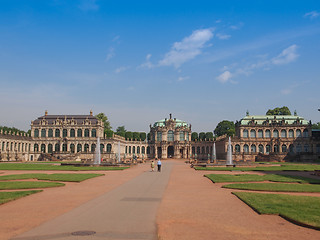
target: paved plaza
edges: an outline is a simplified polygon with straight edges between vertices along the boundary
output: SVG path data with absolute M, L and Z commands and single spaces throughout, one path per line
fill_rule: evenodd
M 223 189 L 218 185 L 203 177 L 204 171 L 196 171 L 180 160 L 165 160 L 161 172 L 151 172 L 149 163 L 141 164 L 123 171 L 106 171 L 104 176 L 87 180 L 81 183 L 67 183 L 65 187 L 46 189 L 44 191 L 0 206 L 0 225 L 1 239 L 27 240 L 74 239 L 158 239 L 162 240 L 185 239 L 279 239 L 320 239 L 320 232 L 315 230 L 297 226 L 275 215 L 259 215 L 232 194 L 230 189 Z M 18 171 L 5 172 L 1 174 L 8 174 L 23 173 Z

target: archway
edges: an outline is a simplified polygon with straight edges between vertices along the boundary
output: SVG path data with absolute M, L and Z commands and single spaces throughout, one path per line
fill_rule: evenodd
M 174 147 L 172 146 L 168 146 L 167 153 L 167 157 L 169 158 L 173 158 L 174 156 Z
M 162 149 L 163 148 L 159 147 L 157 149 L 157 153 L 158 157 L 157 155 L 158 159 L 160 159 L 162 158 Z

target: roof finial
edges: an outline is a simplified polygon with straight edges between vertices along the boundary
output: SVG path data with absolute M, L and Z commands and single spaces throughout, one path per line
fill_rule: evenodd
M 294 116 L 297 116 L 297 111 L 295 110 L 294 112 Z
M 169 117 L 170 115 L 170 119 L 172 119 L 172 114 L 170 112 Z
M 90 110 L 90 116 L 93 116 L 93 112 L 94 111 Z
M 48 111 L 46 109 L 45 111 L 45 116 L 49 115 L 48 114 Z
M 249 116 L 249 110 L 246 111 L 246 116 Z

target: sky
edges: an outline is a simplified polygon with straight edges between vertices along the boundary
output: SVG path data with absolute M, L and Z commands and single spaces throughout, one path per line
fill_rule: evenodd
M 32 120 L 44 115 L 46 109 L 49 114 L 89 114 L 91 109 L 95 115 L 101 112 L 106 113 L 114 131 L 120 125 L 131 131 L 149 131 L 149 123 L 172 116 L 192 124 L 192 131 L 201 132 L 213 131 L 218 123 L 223 120 L 237 121 L 243 118 L 248 110 L 251 115 L 264 115 L 268 110 L 277 107 L 288 106 L 292 113 L 296 110 L 298 115 L 314 122 L 320 122 L 319 102 L 320 78 L 320 1 L 281 0 L 211 1 L 178 1 L 70 0 L 0 0 L 0 125 L 28 130 Z

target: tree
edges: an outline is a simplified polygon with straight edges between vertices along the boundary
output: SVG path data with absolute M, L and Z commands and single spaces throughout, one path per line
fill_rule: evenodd
M 203 141 L 205 141 L 205 133 L 204 132 L 200 132 L 199 135 L 199 139 Z
M 235 133 L 235 126 L 234 122 L 226 120 L 222 120 L 224 121 L 219 122 L 217 126 L 214 131 L 215 135 L 217 136 L 221 136 L 225 134 L 227 134 L 229 136 L 233 136 Z
M 291 115 L 291 113 L 288 107 L 284 106 L 280 108 L 278 107 L 273 109 L 269 109 L 266 114 L 267 115 Z
M 207 140 L 213 140 L 214 136 L 213 137 L 213 132 L 206 132 L 205 137 Z
M 141 141 L 145 141 L 146 137 L 146 133 L 144 132 L 140 132 L 140 139 Z
M 196 132 L 192 132 L 191 137 L 191 141 L 195 141 L 198 140 L 198 133 Z
M 104 132 L 106 136 L 106 137 L 110 138 L 113 137 L 114 132 L 113 131 L 109 129 L 105 129 Z
M 129 131 L 128 130 L 125 134 L 125 138 L 128 140 L 132 140 L 133 138 L 133 133 Z
M 95 116 L 95 117 L 103 122 L 104 126 L 104 129 L 108 129 L 111 130 L 112 128 L 109 121 L 108 120 L 107 116 L 103 113 L 100 113 Z
M 125 135 L 126 131 L 125 126 L 119 126 L 116 130 L 116 134 L 120 136 L 125 137 Z
M 140 140 L 140 136 L 139 132 L 133 132 L 133 140 L 138 141 Z
M 312 129 L 320 129 L 320 122 L 317 123 L 313 124 L 312 125 Z

